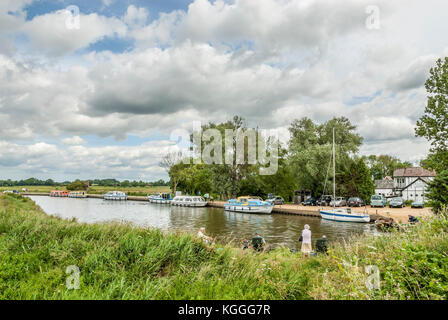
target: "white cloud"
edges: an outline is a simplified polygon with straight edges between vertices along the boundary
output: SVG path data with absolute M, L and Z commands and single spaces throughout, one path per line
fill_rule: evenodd
M 222 122 L 236 114 L 244 116 L 250 124 L 265 128 L 279 128 L 285 141 L 288 126 L 293 119 L 307 116 L 321 123 L 334 116 L 347 116 L 357 127 L 366 140 L 361 152 L 387 153 L 414 160 L 425 154 L 428 145 L 425 141 L 414 137 L 414 124 L 424 111 L 426 96 L 423 84 L 436 58 L 448 52 L 439 35 L 448 32 L 448 25 L 442 17 L 448 7 L 446 2 L 430 0 L 429 4 L 414 0 L 376 1 L 381 11 L 381 30 L 365 29 L 365 7 L 370 1 L 291 0 L 217 1 L 196 0 L 184 11 L 179 10 L 160 14 L 147 25 L 149 11 L 131 4 L 119 17 L 106 17 L 96 13 L 80 15 L 80 30 L 65 28 L 66 14 L 63 10 L 36 16 L 30 21 L 25 20 L 24 6 L 31 1 L 1 1 L 0 7 L 0 141 L 4 147 L 31 156 L 29 162 L 8 152 L 2 156 L 1 164 L 16 163 L 19 171 L 45 170 L 51 173 L 51 166 L 38 163 L 40 156 L 53 165 L 52 156 L 73 161 L 68 154 L 79 160 L 88 158 L 97 172 L 103 172 L 101 161 L 118 168 L 120 176 L 133 175 L 137 172 L 158 172 L 155 162 L 147 163 L 143 156 L 145 146 L 130 147 L 121 154 L 117 146 L 93 148 L 82 142 L 81 136 L 112 137 L 120 141 L 130 134 L 146 137 L 155 133 L 167 135 L 175 128 L 189 128 L 193 120 Z M 123 53 L 93 52 L 81 55 L 79 50 L 107 37 L 136 39 L 136 47 Z M 45 144 L 33 148 L 20 146 L 16 140 L 26 140 L 36 146 L 38 137 L 50 138 L 71 136 L 61 141 L 64 146 L 60 148 Z M 26 34 L 31 43 L 14 47 L 20 31 Z M 107 152 L 118 153 L 116 157 L 108 158 Z M 37 151 L 48 147 L 48 155 Z
M 41 178 L 51 178 L 61 181 L 67 179 L 84 179 L 96 177 L 103 178 L 108 178 L 112 176 L 119 179 L 141 179 L 146 181 L 155 179 L 166 178 L 166 174 L 159 165 L 162 155 L 174 147 L 172 143 L 161 141 L 153 141 L 137 146 L 111 146 L 99 147 L 71 146 L 67 148 L 59 148 L 55 145 L 40 142 L 29 145 L 20 145 L 12 143 L 0 142 L 0 179 L 10 178 L 11 173 L 23 179 L 32 175 Z
M 126 25 L 120 20 L 116 18 L 109 18 L 93 13 L 87 15 L 83 14 L 79 14 L 79 28 L 75 27 L 75 22 L 70 22 L 73 17 L 71 12 L 67 10 L 60 10 L 55 12 L 37 16 L 23 25 L 22 30 L 29 38 L 33 46 L 40 51 L 50 54 L 59 55 L 67 54 L 96 42 L 107 36 L 124 36 L 126 33 Z M 69 21 L 69 27 L 67 27 L 67 21 Z
M 138 8 L 133 5 L 130 5 L 127 9 L 126 13 L 123 18 L 123 21 L 127 24 L 132 27 L 140 27 L 146 24 L 147 19 L 149 14 L 148 10 L 145 8 Z
M 70 138 L 66 138 L 61 140 L 63 144 L 68 145 L 81 145 L 86 143 L 86 141 L 80 137 L 78 136 L 74 136 Z

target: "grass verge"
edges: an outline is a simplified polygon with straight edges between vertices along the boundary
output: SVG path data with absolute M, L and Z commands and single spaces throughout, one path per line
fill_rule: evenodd
M 241 250 L 228 245 L 216 245 L 210 248 L 188 234 L 168 233 L 116 224 L 97 224 L 89 225 L 48 216 L 29 199 L 12 194 L 0 195 L 0 299 L 7 299 L 446 299 L 448 295 L 448 218 L 444 215 L 428 219 L 404 232 L 387 233 L 381 236 L 364 236 L 352 239 L 346 243 L 333 244 L 329 254 L 305 259 L 283 247 L 267 253 L 257 253 Z M 66 267 L 76 265 L 80 271 L 80 286 L 79 290 L 67 289 L 66 281 L 70 274 L 66 274 Z M 365 284 L 373 277 L 365 272 L 365 267 L 371 265 L 378 266 L 381 281 L 379 289 L 371 290 Z

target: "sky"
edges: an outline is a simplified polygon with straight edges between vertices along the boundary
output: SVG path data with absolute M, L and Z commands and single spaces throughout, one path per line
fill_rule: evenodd
M 292 121 L 306 116 L 321 124 L 335 116 L 347 116 L 365 139 L 360 154 L 387 154 L 416 163 L 427 155 L 429 144 L 424 139 L 415 137 L 414 128 L 426 105 L 425 79 L 437 59 L 448 55 L 448 19 L 448 2 L 441 0 L 256 0 L 211 1 L 205 0 L 0 0 L 0 179 L 49 178 L 58 181 L 93 178 L 109 178 L 150 181 L 168 178 L 159 164 L 160 158 L 177 144 L 169 138 L 179 129 L 191 131 L 195 120 L 204 123 L 226 121 L 236 115 L 244 117 L 249 126 L 278 130 L 282 144 L 288 142 L 288 128 Z

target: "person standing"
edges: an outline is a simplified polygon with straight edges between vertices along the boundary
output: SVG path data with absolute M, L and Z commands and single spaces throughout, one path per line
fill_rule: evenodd
M 301 251 L 304 257 L 310 257 L 312 248 L 311 241 L 311 232 L 310 228 L 308 224 L 305 224 L 304 229 L 302 232 L 302 242 Z

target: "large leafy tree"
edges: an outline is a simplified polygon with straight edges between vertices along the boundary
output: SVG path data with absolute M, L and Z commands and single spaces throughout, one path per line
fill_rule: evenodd
M 219 131 L 222 139 L 221 143 L 222 147 L 222 155 L 224 156 L 226 152 L 230 150 L 231 158 L 230 163 L 226 162 L 227 163 L 209 165 L 210 173 L 213 178 L 213 186 L 214 192 L 222 196 L 227 197 L 227 195 L 235 196 L 240 193 L 241 182 L 249 175 L 254 166 L 248 163 L 248 154 L 247 142 L 245 142 L 244 160 L 246 160 L 242 163 L 237 162 L 237 145 L 236 136 L 233 136 L 230 146 L 226 144 L 225 137 L 226 139 L 225 131 L 230 130 L 244 132 L 248 130 L 254 130 L 248 128 L 244 119 L 238 116 L 234 116 L 232 120 L 217 124 L 212 122 L 202 126 L 201 130 L 204 131 L 208 129 L 215 129 Z M 201 152 L 208 143 L 213 143 L 213 141 L 207 142 L 203 141 L 201 145 Z M 194 144 L 193 136 L 192 134 L 192 141 Z
M 435 67 L 431 68 L 429 77 L 426 81 L 425 86 L 427 91 L 428 99 L 424 114 L 417 122 L 415 132 L 417 136 L 424 137 L 431 142 L 431 153 L 427 161 L 422 163 L 428 167 L 440 172 L 448 168 L 448 56 L 443 59 L 438 59 L 436 63 Z
M 356 133 L 356 126 L 352 125 L 348 119 L 344 117 L 334 118 L 322 124 L 315 123 L 310 119 L 305 117 L 299 120 L 294 120 L 289 129 L 291 136 L 289 143 L 289 162 L 296 176 L 296 181 L 300 189 L 306 189 L 313 190 L 317 195 L 323 192 L 329 193 L 330 187 L 330 181 L 332 178 L 332 170 L 328 170 L 332 153 L 333 127 L 335 130 L 336 168 L 336 179 L 339 185 L 343 183 L 342 174 L 346 172 L 351 159 L 356 153 L 362 143 L 363 139 L 360 135 Z

